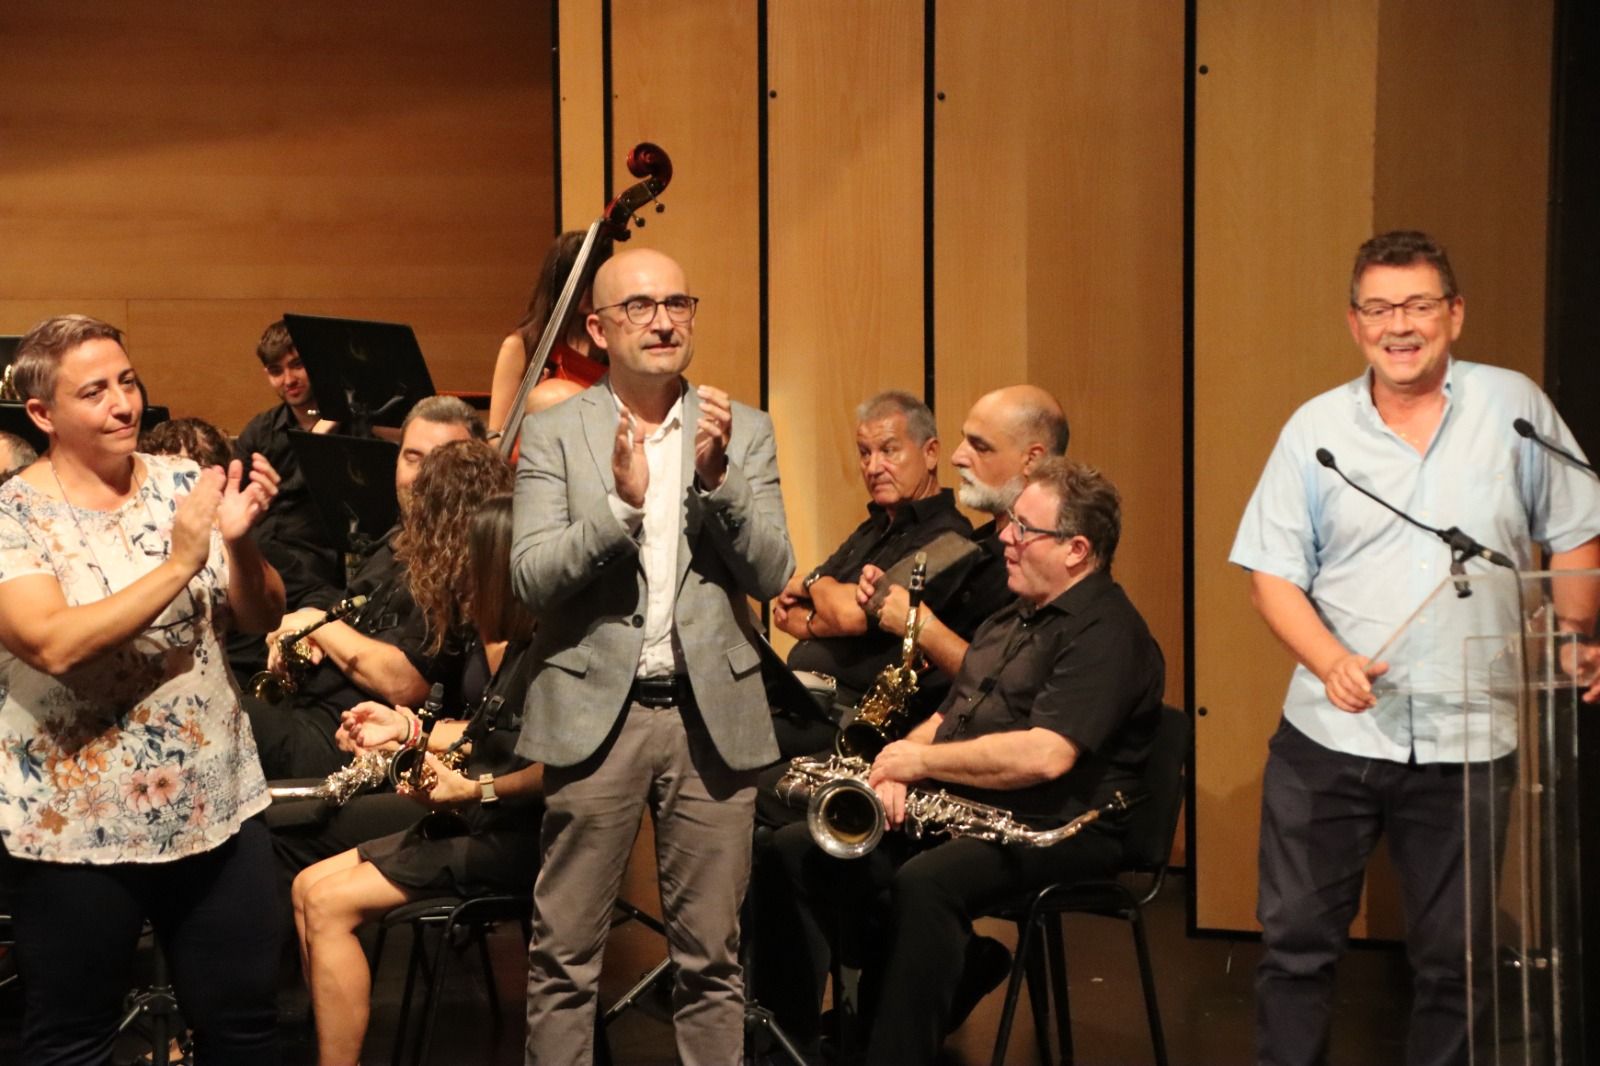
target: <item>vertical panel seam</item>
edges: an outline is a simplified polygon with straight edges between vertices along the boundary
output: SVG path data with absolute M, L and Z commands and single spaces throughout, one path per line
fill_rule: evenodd
M 936 409 L 935 278 L 934 214 L 935 182 L 935 82 L 936 68 L 935 43 L 937 0 L 924 0 L 924 73 L 923 192 L 923 318 L 924 340 L 923 365 L 923 399 L 930 409 Z
M 1199 723 L 1196 702 L 1195 621 L 1194 393 L 1195 359 L 1194 327 L 1195 307 L 1195 203 L 1197 99 L 1197 0 L 1185 0 L 1182 232 L 1182 480 L 1183 539 L 1182 556 L 1183 594 L 1184 702 L 1196 727 Z M 1185 859 L 1187 870 L 1186 926 L 1189 936 L 1196 933 L 1197 915 L 1196 798 L 1195 753 L 1198 747 L 1198 728 L 1191 730 L 1190 772 L 1186 776 Z
M 605 186 L 605 199 L 608 204 L 614 195 L 614 143 L 612 33 L 612 0 L 602 0 L 601 13 L 601 40 L 603 151 L 603 178 Z
M 767 0 L 757 0 L 756 19 L 757 107 L 758 285 L 758 404 L 763 411 L 770 410 L 769 243 L 769 78 L 767 30 L 768 10 Z
M 563 146 L 561 72 L 560 24 L 560 0 L 550 0 L 550 44 L 551 66 L 553 163 L 553 226 L 555 236 L 563 231 Z

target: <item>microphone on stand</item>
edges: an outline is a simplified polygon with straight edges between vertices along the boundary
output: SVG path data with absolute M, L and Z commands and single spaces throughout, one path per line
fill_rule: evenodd
M 1600 477 L 1600 471 L 1593 465 L 1541 436 L 1529 421 L 1519 417 L 1514 420 L 1512 424 L 1515 431 L 1521 436 L 1534 442 L 1545 449 Z
M 1409 523 L 1436 536 L 1450 547 L 1452 554 L 1451 574 L 1464 578 L 1464 561 L 1469 558 L 1481 558 L 1495 565 L 1515 570 L 1515 566 L 1507 556 L 1483 545 L 1457 527 L 1442 529 L 1425 524 L 1389 503 L 1354 481 L 1339 468 L 1332 453 L 1325 448 L 1319 448 L 1314 452 L 1319 463 L 1334 472 L 1348 485 Z M 1458 596 L 1465 597 L 1471 594 L 1470 586 L 1464 580 L 1457 580 L 1455 585 Z

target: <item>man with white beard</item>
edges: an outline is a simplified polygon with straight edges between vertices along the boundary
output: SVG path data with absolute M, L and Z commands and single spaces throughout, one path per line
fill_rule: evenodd
M 917 644 L 932 665 L 952 678 L 958 672 L 975 626 L 1009 601 L 1000 533 L 1008 523 L 1008 511 L 1022 490 L 1026 473 L 1043 457 L 1065 455 L 1070 429 L 1060 404 L 1050 393 L 1034 385 L 1014 385 L 986 393 L 973 404 L 962 425 L 962 441 L 950 458 L 961 480 L 956 494 L 962 506 L 992 515 L 992 520 L 972 533 L 982 552 L 979 563 L 963 582 L 963 591 L 941 621 L 925 604 L 918 612 L 923 624 Z M 889 633 L 904 636 L 909 600 L 905 587 L 892 584 L 878 609 L 877 625 Z M 857 599 L 868 611 L 885 572 L 871 565 L 864 567 L 857 588 Z

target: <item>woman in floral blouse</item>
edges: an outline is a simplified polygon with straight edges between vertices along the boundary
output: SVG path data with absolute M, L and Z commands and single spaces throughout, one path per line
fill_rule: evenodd
M 50 438 L 49 452 L 0 488 L 0 829 L 5 879 L 14 897 L 17 960 L 26 992 L 22 1062 L 104 1064 L 109 1056 L 143 921 L 156 929 L 201 1063 L 246 1064 L 275 1061 L 274 981 L 279 942 L 270 843 L 256 815 L 269 803 L 253 742 L 218 641 L 227 624 L 262 633 L 276 625 L 283 608 L 283 585 L 246 535 L 276 493 L 277 474 L 257 455 L 245 489 L 237 461 L 229 470 L 135 452 L 142 405 L 136 376 L 114 326 L 76 314 L 46 320 L 22 338 L 13 375 L 31 418 Z

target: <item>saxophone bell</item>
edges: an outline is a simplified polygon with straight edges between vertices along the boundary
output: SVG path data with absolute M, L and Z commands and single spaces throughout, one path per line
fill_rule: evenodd
M 816 788 L 808 802 L 807 823 L 811 836 L 821 849 L 833 857 L 844 859 L 858 858 L 872 851 L 880 843 L 887 825 L 886 813 L 875 791 L 862 779 L 855 777 L 838 777 Z
M 297 693 L 301 678 L 311 665 L 310 652 L 302 642 L 314 631 L 331 622 L 340 620 L 363 606 L 367 601 L 365 594 L 345 598 L 333 606 L 318 620 L 279 638 L 279 663 L 277 669 L 260 671 L 250 678 L 247 689 L 250 695 L 270 705 L 276 706 L 288 701 Z

